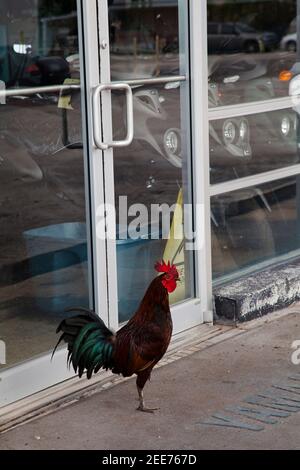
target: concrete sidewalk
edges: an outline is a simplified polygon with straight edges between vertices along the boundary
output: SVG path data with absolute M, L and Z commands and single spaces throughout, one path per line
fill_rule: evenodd
M 290 314 L 270 322 L 263 321 L 257 328 L 247 330 L 238 335 L 214 345 L 154 371 L 151 383 L 146 384 L 145 393 L 148 406 L 159 406 L 160 410 L 153 415 L 135 411 L 137 404 L 135 382 L 130 380 L 45 416 L 0 435 L 0 449 L 147 449 L 300 449 L 300 365 L 293 365 L 291 359 L 293 341 L 300 340 L 300 313 L 298 305 Z M 266 390 L 277 395 L 286 397 L 281 406 L 259 408 L 244 402 L 250 395 L 259 401 Z M 271 417 L 264 415 L 251 419 L 238 415 L 239 407 L 250 407 L 280 415 Z M 215 424 L 224 423 L 222 416 L 230 419 L 225 428 Z M 293 393 L 283 389 L 291 385 L 296 387 Z M 234 407 L 234 411 L 228 411 L 227 407 Z M 278 386 L 283 388 L 272 388 L 272 384 Z M 253 426 L 256 430 L 246 429 Z M 266 424 L 264 420 L 274 424 Z

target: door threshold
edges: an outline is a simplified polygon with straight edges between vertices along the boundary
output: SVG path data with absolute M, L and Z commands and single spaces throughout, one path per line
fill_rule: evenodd
M 132 377 L 126 378 L 114 375 L 109 371 L 101 371 L 89 380 L 85 378 L 79 380 L 77 376 L 6 406 L 0 409 L 0 433 L 3 433 L 16 427 L 70 405 L 78 402 L 82 399 L 88 397 L 126 381 L 132 379 Z M 174 335 L 168 350 L 164 357 L 155 368 L 163 367 L 168 364 L 184 358 L 202 350 L 246 332 L 254 328 L 260 327 L 264 323 L 261 318 L 241 325 L 220 325 L 204 324 L 190 329 Z M 297 310 L 294 306 L 279 312 L 274 312 L 274 314 L 269 314 L 267 322 L 277 320 L 282 317 L 295 312 Z

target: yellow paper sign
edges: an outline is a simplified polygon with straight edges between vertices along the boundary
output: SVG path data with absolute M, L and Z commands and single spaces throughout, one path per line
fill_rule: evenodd
M 60 93 L 60 95 L 58 103 L 58 108 L 62 109 L 73 110 L 72 103 L 71 105 L 72 98 L 72 94 L 67 92 L 63 89 Z M 78 79 L 66 78 L 68 79 L 65 79 L 63 84 L 66 85 L 76 85 L 80 84 L 80 80 Z
M 182 189 L 180 189 L 177 200 L 172 223 L 170 231 L 169 238 L 166 245 L 164 253 L 163 258 L 166 262 L 170 261 L 171 263 L 175 264 L 180 276 L 180 280 L 175 291 L 169 295 L 170 303 L 175 303 L 180 301 L 185 298 L 185 274 L 184 251 L 183 208 L 183 194 Z

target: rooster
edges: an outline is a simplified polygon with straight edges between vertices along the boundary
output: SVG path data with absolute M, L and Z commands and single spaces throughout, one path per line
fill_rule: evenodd
M 68 356 L 67 361 L 68 365 L 72 364 L 75 372 L 81 377 L 86 370 L 88 380 L 102 368 L 127 377 L 137 374 L 136 384 L 139 398 L 138 411 L 153 413 L 157 408 L 146 408 L 144 400 L 143 391 L 145 384 L 150 377 L 153 368 L 165 354 L 169 345 L 172 333 L 172 321 L 169 304 L 169 294 L 176 289 L 179 276 L 177 269 L 173 264 L 163 262 L 156 262 L 155 269 L 161 274 L 155 277 L 149 286 L 136 312 L 129 322 L 116 333 L 107 328 L 103 321 L 92 311 L 80 308 L 71 309 L 68 311 L 81 311 L 79 315 L 63 320 L 57 328 L 57 333 L 62 332 L 53 353 L 54 354 L 59 344 L 63 341 L 68 344 Z

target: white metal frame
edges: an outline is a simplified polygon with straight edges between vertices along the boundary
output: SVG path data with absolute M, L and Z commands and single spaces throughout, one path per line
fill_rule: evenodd
M 195 225 L 200 251 L 196 253 L 196 290 L 201 301 L 203 312 L 204 322 L 213 322 L 212 303 L 212 284 L 211 261 L 211 242 L 209 180 L 210 175 L 209 168 L 209 137 L 208 114 L 208 83 L 207 78 L 208 74 L 207 55 L 207 8 L 206 1 L 190 0 L 190 29 L 191 39 L 190 43 L 191 65 L 191 85 L 192 107 L 192 126 L 194 197 L 195 206 L 199 209 L 195 215 Z
M 108 9 L 107 0 L 96 0 L 97 5 L 98 41 L 100 57 L 99 67 L 100 73 L 100 82 L 96 85 L 111 84 L 110 63 L 109 30 L 108 17 Z M 107 305 L 108 323 L 113 329 L 118 329 L 117 275 L 116 241 L 111 238 L 107 238 L 106 243 L 106 264 L 107 286 Z M 111 146 L 102 152 L 103 158 L 103 174 L 104 202 L 111 207 L 115 207 L 114 180 L 113 148 Z M 102 142 L 113 142 L 112 117 L 112 112 L 111 93 L 109 89 L 101 94 L 101 105 L 102 115 L 106 119 L 101 119 L 102 123 Z M 110 233 L 116 233 L 116 222 L 110 218 L 107 222 L 110 226 L 109 229 Z
M 300 174 L 300 164 L 296 164 L 288 167 L 281 168 L 262 173 L 240 178 L 235 180 L 231 180 L 213 185 L 210 186 L 209 190 L 209 194 L 211 197 L 230 192 L 251 187 L 256 185 L 260 185 L 266 183 L 293 176 Z
M 100 61 L 98 45 L 97 12 L 97 4 L 96 0 L 77 0 L 78 6 L 82 6 L 82 24 L 80 29 L 79 27 L 80 34 L 84 34 L 80 41 L 83 46 L 84 50 L 80 51 L 80 55 L 83 84 L 82 103 L 82 108 L 85 112 L 86 124 L 83 137 L 86 147 L 85 152 L 89 165 L 87 173 L 90 179 L 87 187 L 89 192 L 90 206 L 90 223 L 92 246 L 93 280 L 94 294 L 94 308 L 96 312 L 101 312 L 102 319 L 109 324 L 107 290 L 107 272 L 106 241 L 97 236 L 98 231 L 104 233 L 105 229 L 105 221 L 99 213 L 99 207 L 103 206 L 105 201 L 105 197 L 103 184 L 104 180 L 104 171 L 103 167 L 104 163 L 102 151 L 93 145 L 92 138 L 93 120 L 92 95 L 92 91 L 99 83 L 100 78 L 99 74 L 100 66 Z
M 209 108 L 208 113 L 208 117 L 209 121 L 214 121 L 220 119 L 224 119 L 244 116 L 275 111 L 285 109 L 294 108 L 300 105 L 300 96 L 296 95 L 292 96 L 277 98 L 273 98 L 266 100 L 257 101 L 235 104 L 236 105 L 220 106 L 213 108 Z

